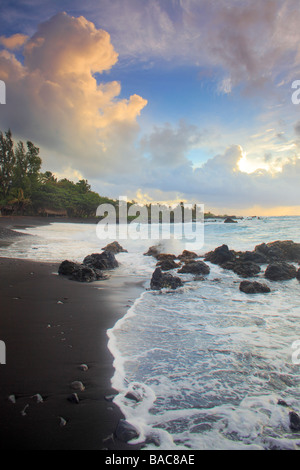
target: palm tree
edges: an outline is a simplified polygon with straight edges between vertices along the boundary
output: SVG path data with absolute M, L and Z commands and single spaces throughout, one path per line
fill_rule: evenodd
M 19 187 L 17 196 L 8 202 L 10 204 L 15 207 L 16 211 L 16 212 L 20 212 L 23 213 L 26 207 L 30 205 L 31 204 L 31 200 L 29 198 L 25 198 L 23 189 L 20 188 Z

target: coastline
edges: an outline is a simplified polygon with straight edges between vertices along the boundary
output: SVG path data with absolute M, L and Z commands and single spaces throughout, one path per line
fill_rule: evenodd
M 0 365 L 0 450 L 135 450 L 141 447 L 128 444 L 117 439 L 114 434 L 120 419 L 124 418 L 119 408 L 105 398 L 116 393 L 112 388 L 111 381 L 114 373 L 113 358 L 108 348 L 107 330 L 113 327 L 120 318 L 125 315 L 129 305 L 140 295 L 143 289 L 138 279 L 129 279 L 113 274 L 110 279 L 92 284 L 83 284 L 70 281 L 57 275 L 58 265 L 53 263 L 26 261 L 16 259 L 0 258 L 0 294 L 1 298 L 0 339 L 6 343 L 6 365 Z M 31 220 L 0 220 L 1 241 L 9 243 L 11 238 L 6 239 L 7 231 L 17 225 L 34 225 Z M 73 381 L 82 381 L 86 391 L 77 392 L 80 401 L 77 405 L 67 400 L 74 392 L 70 386 Z M 89 370 L 83 371 L 78 367 L 87 363 Z M 37 403 L 37 393 L 43 398 L 43 403 Z M 16 403 L 12 403 L 8 398 L 15 395 Z M 63 427 L 60 417 L 67 422 Z M 12 240 L 15 232 L 11 232 Z

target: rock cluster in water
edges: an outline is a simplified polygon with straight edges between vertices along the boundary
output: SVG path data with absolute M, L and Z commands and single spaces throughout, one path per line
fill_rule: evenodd
M 162 271 L 168 271 L 180 268 L 176 271 L 181 274 L 185 274 L 189 273 L 198 276 L 207 275 L 211 272 L 209 266 L 206 262 L 215 264 L 226 270 L 231 270 L 239 276 L 243 278 L 249 278 L 258 276 L 262 270 L 262 265 L 268 265 L 263 276 L 270 281 L 279 281 L 288 280 L 296 278 L 300 281 L 300 268 L 297 270 L 292 263 L 300 263 L 300 243 L 296 243 L 288 240 L 289 241 L 278 241 L 260 244 L 252 251 L 241 252 L 230 250 L 228 246 L 224 244 L 209 252 L 204 257 L 204 261 L 198 260 L 199 256 L 196 253 L 185 250 L 182 254 L 176 257 L 175 255 L 160 253 L 159 246 L 153 246 L 143 255 L 148 256 L 152 256 L 158 260 L 157 266 L 161 269 L 154 272 L 151 283 L 157 289 L 162 289 L 167 283 L 169 288 L 177 288 L 170 285 L 176 285 L 177 281 L 171 282 L 172 275 L 169 272 L 167 278 L 164 278 Z M 240 287 L 241 292 L 250 294 L 271 292 L 270 287 L 263 283 L 246 281 L 248 282 L 241 282 Z

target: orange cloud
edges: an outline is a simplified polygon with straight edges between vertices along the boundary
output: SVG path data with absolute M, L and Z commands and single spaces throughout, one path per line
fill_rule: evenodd
M 5 48 L 9 50 L 13 50 L 21 48 L 26 42 L 28 40 L 28 36 L 21 34 L 15 34 L 9 37 L 1 36 L 0 39 L 0 44 L 4 46 Z
M 97 171 L 103 175 L 103 166 L 107 168 L 121 157 L 126 159 L 126 164 L 130 165 L 131 154 L 124 154 L 124 148 L 130 148 L 129 141 L 138 128 L 136 120 L 147 103 L 145 99 L 135 94 L 127 99 L 120 98 L 121 86 L 119 82 L 115 81 L 100 83 L 94 75 L 108 73 L 118 60 L 118 55 L 111 43 L 110 36 L 107 32 L 96 28 L 94 24 L 82 17 L 76 18 L 63 13 L 59 13 L 38 27 L 37 31 L 26 43 L 23 51 L 24 63 L 20 62 L 14 54 L 5 50 L 0 52 L 0 75 L 6 81 L 8 90 L 5 113 L 0 116 L 0 126 L 5 128 L 9 125 L 14 133 L 19 134 L 23 138 L 30 138 L 42 147 L 46 147 L 59 156 L 54 163 L 58 171 L 63 166 L 70 166 L 86 174 L 89 170 L 96 177 Z M 110 150 L 110 161 L 107 160 L 107 151 Z

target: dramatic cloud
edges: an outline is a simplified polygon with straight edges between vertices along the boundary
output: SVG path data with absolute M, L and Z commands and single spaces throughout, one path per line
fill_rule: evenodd
M 121 86 L 118 81 L 107 82 L 107 73 L 117 63 L 118 55 L 111 43 L 109 33 L 97 28 L 83 17 L 75 18 L 61 12 L 39 26 L 38 30 L 26 43 L 23 50 L 24 63 L 20 62 L 17 57 L 7 50 L 0 51 L 0 75 L 7 83 L 7 105 L 0 122 L 1 128 L 10 126 L 17 135 L 23 138 L 29 138 L 52 152 L 52 166 L 61 168 L 64 158 L 66 166 L 70 166 L 70 157 L 74 168 L 88 175 L 103 174 L 120 164 L 120 148 L 123 147 L 123 157 L 126 162 L 126 167 L 130 169 L 133 157 L 129 149 L 133 144 L 133 139 L 138 129 L 136 119 L 147 103 L 141 96 L 133 95 L 128 99 L 120 99 Z M 96 74 L 104 79 L 100 81 L 96 79 Z M 55 153 L 58 157 L 55 163 Z

